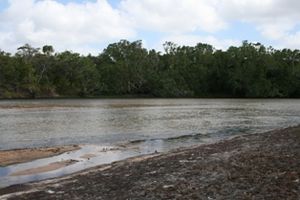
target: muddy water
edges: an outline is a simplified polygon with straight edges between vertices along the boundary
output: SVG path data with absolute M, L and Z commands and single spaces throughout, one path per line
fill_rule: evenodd
M 234 134 L 257 131 L 261 132 L 275 128 L 288 126 L 300 123 L 300 100 L 266 100 L 200 99 L 140 99 L 136 100 L 46 100 L 4 101 L 0 101 L 0 149 L 7 149 L 73 144 L 114 144 L 119 142 L 139 140 L 145 140 L 161 138 L 173 138 L 184 135 L 191 135 L 195 134 L 210 135 L 213 137 L 221 135 L 226 136 Z
M 68 153 L 58 156 L 21 164 L 0 168 L 0 187 L 13 184 L 59 176 L 97 165 L 111 162 L 138 155 L 152 153 L 156 151 L 165 151 L 175 148 L 210 142 L 240 134 L 259 132 L 300 124 L 300 100 L 279 100 L 275 99 L 271 100 L 255 99 L 246 100 L 238 99 L 145 99 L 115 100 L 108 99 L 106 100 L 36 100 L 0 101 L 0 150 L 8 149 L 76 144 L 83 144 L 83 148 L 79 151 Z M 77 161 L 63 168 L 43 173 L 18 176 L 11 176 L 15 173 L 36 167 L 44 168 L 53 163 L 70 159 Z M 108 146 L 115 150 L 103 151 L 104 146 Z

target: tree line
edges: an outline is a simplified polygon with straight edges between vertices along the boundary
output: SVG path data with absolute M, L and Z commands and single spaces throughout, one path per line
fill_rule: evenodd
M 141 41 L 130 42 L 125 39 L 109 45 L 97 56 L 89 55 L 85 56 L 69 51 L 55 53 L 54 48 L 50 45 L 46 45 L 41 48 L 35 48 L 27 44 L 19 48 L 14 55 L 0 50 L 0 98 L 26 98 L 49 97 L 86 97 L 119 96 L 168 97 L 300 97 L 300 51 L 287 49 L 278 50 L 271 47 L 266 47 L 259 43 L 251 43 L 244 41 L 240 47 L 231 46 L 226 50 L 216 50 L 212 45 L 200 43 L 195 46 L 179 46 L 171 42 L 167 42 L 163 45 L 164 53 L 144 48 Z

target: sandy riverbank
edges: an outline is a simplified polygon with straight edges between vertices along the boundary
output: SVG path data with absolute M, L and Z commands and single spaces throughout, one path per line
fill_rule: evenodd
M 22 149 L 8 150 L 0 151 L 0 167 L 1 167 L 14 164 L 27 162 L 38 159 L 43 158 L 54 156 L 67 152 L 68 152 L 80 149 L 81 148 L 77 145 L 72 145 L 68 146 L 51 147 L 39 148 L 34 148 Z
M 133 158 L 94 168 L 68 176 L 45 181 L 8 187 L 0 190 L 0 199 L 100 199 L 273 199 L 300 199 L 300 126 L 274 131 L 261 134 L 255 134 L 240 136 L 213 144 L 199 146 L 186 149 L 181 149 L 167 153 L 150 155 L 143 157 Z

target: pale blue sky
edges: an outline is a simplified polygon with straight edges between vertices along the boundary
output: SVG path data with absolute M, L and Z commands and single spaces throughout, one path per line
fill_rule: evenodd
M 141 39 L 146 47 L 161 50 L 163 41 L 172 41 L 181 45 L 194 45 L 199 42 L 212 44 L 218 49 L 225 49 L 232 45 L 240 45 L 242 40 L 248 40 L 252 42 L 261 42 L 267 46 L 271 45 L 277 48 L 295 48 L 300 49 L 300 4 L 298 0 L 288 0 L 284 1 L 274 0 L 265 1 L 257 0 L 165 0 L 21 0 L 0 0 L 0 49 L 7 51 L 14 52 L 17 47 L 25 43 L 35 46 L 41 46 L 45 44 L 52 44 L 59 52 L 67 49 L 85 54 L 90 53 L 97 54 L 108 44 L 125 38 L 131 41 Z

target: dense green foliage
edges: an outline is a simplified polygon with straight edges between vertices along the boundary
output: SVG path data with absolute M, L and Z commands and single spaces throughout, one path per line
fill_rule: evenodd
M 125 95 L 163 97 L 300 97 L 300 50 L 276 50 L 271 47 L 267 48 L 262 45 L 245 42 L 239 47 L 230 47 L 227 51 L 215 50 L 211 45 L 198 43 L 195 47 L 179 46 L 171 42 L 167 42 L 163 45 L 165 50 L 163 54 L 154 50 L 149 51 L 142 47 L 141 41 L 130 42 L 122 39 L 119 43 L 110 44 L 99 56 L 84 56 L 69 51 L 54 53 L 53 47 L 48 45 L 40 49 L 34 48 L 27 44 L 19 48 L 17 53 L 13 55 L 0 51 L 0 97 L 4 98 L 69 96 L 73 97 L 110 96 L 121 96 Z

